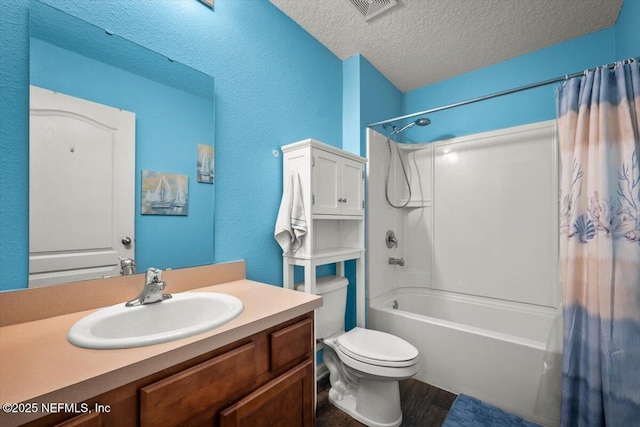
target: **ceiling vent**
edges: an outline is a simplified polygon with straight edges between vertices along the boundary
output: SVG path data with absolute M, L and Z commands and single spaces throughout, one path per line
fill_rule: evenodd
M 397 0 L 347 0 L 347 2 L 359 12 L 366 21 L 368 21 L 374 17 L 387 10 L 397 5 Z

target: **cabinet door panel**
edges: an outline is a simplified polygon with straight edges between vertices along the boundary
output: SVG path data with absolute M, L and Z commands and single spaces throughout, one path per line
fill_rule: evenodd
M 313 397 L 315 383 L 313 377 L 313 361 L 308 361 L 287 372 L 254 392 L 222 412 L 220 416 L 220 427 L 312 427 L 315 423 L 315 415 Z
M 337 201 L 343 196 L 340 194 L 339 179 L 339 169 L 342 158 L 333 154 L 319 150 L 313 149 L 314 162 L 313 169 L 313 193 L 315 200 L 312 211 L 316 214 L 339 214 L 343 204 Z
M 363 215 L 363 169 L 362 164 L 345 158 L 344 161 L 341 180 L 342 180 L 342 196 L 343 200 L 342 205 L 342 215 Z
M 314 342 L 313 333 L 313 323 L 311 319 L 310 318 L 270 334 L 271 348 L 271 371 L 274 372 L 290 363 L 292 363 L 297 359 L 298 361 L 312 351 Z
M 238 394 L 251 388 L 255 383 L 257 378 L 256 367 L 256 344 L 252 342 L 222 355 L 141 389 L 140 393 L 141 405 L 140 421 L 142 427 L 149 426 L 171 426 L 187 424 L 190 419 L 200 419 L 205 412 L 210 413 L 211 423 L 217 409 L 225 406 L 234 399 L 238 399 Z M 200 421 L 194 424 L 203 424 Z

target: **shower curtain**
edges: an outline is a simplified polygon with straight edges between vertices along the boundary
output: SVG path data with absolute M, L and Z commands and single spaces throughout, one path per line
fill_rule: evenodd
M 638 61 L 616 64 L 613 70 L 603 67 L 567 81 L 558 89 L 558 134 L 561 158 L 560 223 L 561 274 L 563 293 L 564 334 L 563 341 L 561 425 L 566 426 L 625 426 L 640 425 L 640 169 L 639 161 L 640 95 L 640 74 Z

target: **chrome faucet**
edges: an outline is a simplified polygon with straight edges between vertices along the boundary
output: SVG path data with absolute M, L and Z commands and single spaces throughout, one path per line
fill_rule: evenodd
M 388 259 L 388 263 L 392 265 L 404 266 L 405 264 L 405 262 L 403 258 L 395 258 L 391 257 Z
M 166 286 L 166 282 L 161 280 L 162 274 L 162 270 L 153 268 L 149 268 L 145 275 L 145 284 L 141 293 L 134 300 L 128 301 L 125 305 L 128 307 L 143 305 L 163 301 L 172 298 L 172 294 L 163 294 L 162 292 Z
M 125 258 L 119 257 L 120 263 L 120 274 L 123 275 L 132 275 L 136 273 L 136 265 L 134 259 L 130 258 Z

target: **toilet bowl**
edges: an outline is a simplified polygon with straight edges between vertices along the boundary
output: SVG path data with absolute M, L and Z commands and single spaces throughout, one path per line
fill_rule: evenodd
M 324 344 L 323 360 L 329 371 L 331 387 L 328 400 L 334 405 L 357 420 L 370 427 L 396 427 L 402 423 L 402 416 L 399 391 L 399 381 L 413 376 L 417 371 L 418 350 L 409 343 L 400 338 L 390 334 L 358 327 L 345 332 L 344 325 L 348 282 L 345 277 L 325 276 L 316 281 L 316 293 L 323 296 L 323 306 L 316 311 L 317 339 Z M 300 284 L 295 287 L 300 290 L 304 290 L 304 285 Z
M 323 359 L 329 371 L 331 387 L 329 394 L 330 402 L 357 420 L 370 427 L 394 427 L 402 424 L 402 416 L 398 381 L 414 376 L 417 371 L 418 350 L 406 341 L 390 334 L 357 327 L 347 332 L 342 332 L 323 340 L 324 344 Z

